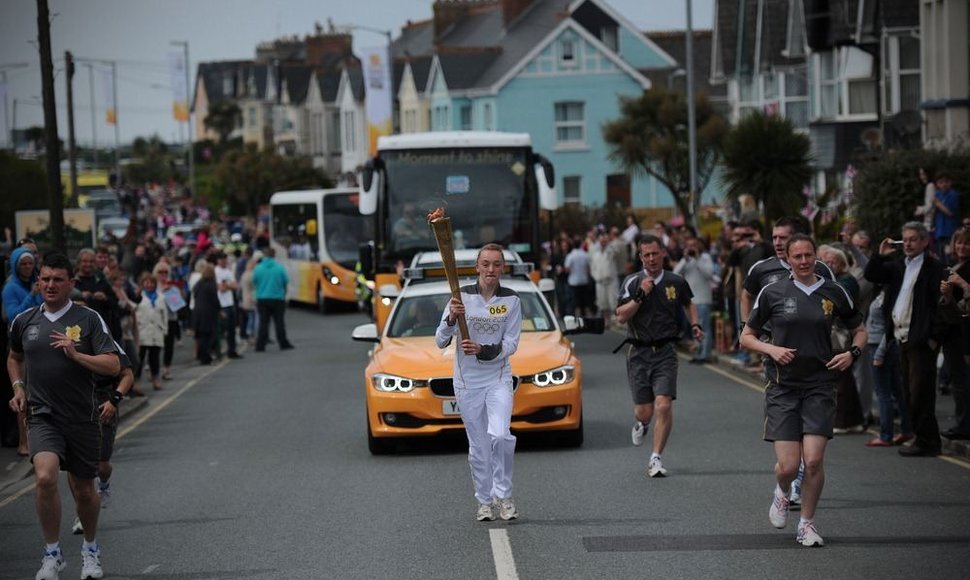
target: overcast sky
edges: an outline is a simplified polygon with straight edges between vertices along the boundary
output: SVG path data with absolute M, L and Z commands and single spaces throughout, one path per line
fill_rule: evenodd
M 170 45 L 171 41 L 189 41 L 192 84 L 198 62 L 253 58 L 256 43 L 294 34 L 303 37 L 313 31 L 314 22 L 361 25 L 392 32 L 396 38 L 405 22 L 431 18 L 431 0 L 49 0 L 58 112 L 59 133 L 66 140 L 67 131 L 63 66 L 65 51 L 71 50 L 76 59 L 115 60 L 118 64 L 118 125 L 122 143 L 137 137 L 158 134 L 164 141 L 177 142 L 186 140 L 186 127 L 173 120 L 167 54 L 177 48 Z M 0 68 L 7 80 L 6 127 L 23 128 L 43 124 L 37 33 L 36 0 L 0 0 Z M 76 137 L 80 143 L 91 144 L 93 132 L 102 146 L 114 144 L 114 128 L 104 122 L 104 98 L 98 69 L 104 65 L 93 64 L 95 123 L 92 131 L 92 101 L 88 67 L 80 63 L 76 71 L 74 87 Z M 641 30 L 685 29 L 686 25 L 686 0 L 609 0 L 609 4 Z M 714 0 L 693 0 L 693 26 L 698 29 L 711 27 Z M 358 30 L 355 35 L 355 47 L 378 46 L 384 41 L 382 35 Z M 0 143 L 8 144 L 9 135 L 2 135 Z M 11 68 L 19 63 L 27 67 Z

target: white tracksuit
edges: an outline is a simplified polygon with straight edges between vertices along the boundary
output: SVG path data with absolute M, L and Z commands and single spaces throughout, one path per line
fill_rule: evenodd
M 493 498 L 508 498 L 512 496 L 513 457 L 516 439 L 510 432 L 513 403 L 513 381 L 509 359 L 517 349 L 521 328 L 521 303 L 515 292 L 500 285 L 490 300 L 484 301 L 476 284 L 461 288 L 461 298 L 465 308 L 465 316 L 471 340 L 482 345 L 482 352 L 477 355 L 465 355 L 456 343 L 453 384 L 469 443 L 469 459 L 475 490 L 476 500 L 481 504 L 490 504 Z M 449 311 L 447 306 L 435 334 L 437 346 L 444 349 L 453 339 L 460 343 L 459 325 L 449 326 L 447 320 Z

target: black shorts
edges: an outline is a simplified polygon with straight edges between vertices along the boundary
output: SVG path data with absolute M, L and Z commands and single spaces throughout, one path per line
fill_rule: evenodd
M 822 385 L 804 388 L 791 388 L 768 383 L 765 393 L 765 417 L 763 438 L 767 441 L 800 441 L 805 434 L 817 435 L 832 438 L 836 404 L 836 389 L 834 385 Z
M 53 452 L 60 458 L 60 469 L 68 472 L 80 479 L 95 479 L 102 446 L 101 425 L 97 422 L 89 422 L 75 423 L 61 420 L 47 414 L 29 414 L 27 421 L 28 427 L 28 441 L 31 458 L 39 452 Z
M 672 399 L 676 399 L 678 359 L 672 343 L 658 347 L 630 346 L 627 359 L 628 380 L 635 404 L 640 405 L 653 403 L 657 395 L 668 396 Z
M 99 460 L 103 462 L 110 461 L 113 453 L 113 448 L 117 430 L 117 415 L 107 423 L 101 423 L 101 442 Z

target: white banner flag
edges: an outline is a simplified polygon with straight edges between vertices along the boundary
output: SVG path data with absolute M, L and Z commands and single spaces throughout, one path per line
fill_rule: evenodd
M 105 120 L 106 124 L 115 125 L 117 120 L 116 107 L 114 99 L 114 85 L 113 72 L 111 68 L 104 68 L 100 71 L 102 82 L 103 98 L 106 113 Z
M 184 52 L 178 51 L 173 51 L 168 54 L 170 78 L 170 82 L 173 93 L 173 116 L 176 121 L 181 122 L 188 122 L 189 118 L 189 109 L 188 90 L 186 78 L 186 65 Z
M 393 100 L 390 65 L 388 58 L 388 47 L 382 47 L 361 49 L 362 62 L 365 84 L 366 112 L 370 155 L 376 155 L 378 137 L 384 135 L 390 135 L 392 131 L 392 104 Z

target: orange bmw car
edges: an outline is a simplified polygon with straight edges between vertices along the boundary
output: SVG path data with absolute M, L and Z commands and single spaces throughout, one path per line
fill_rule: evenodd
M 450 295 L 449 284 L 442 278 L 433 280 L 409 280 L 399 295 L 381 334 L 373 323 L 359 326 L 353 330 L 353 340 L 375 343 L 364 376 L 367 411 L 367 439 L 370 452 L 378 455 L 391 451 L 395 438 L 429 436 L 463 428 L 452 380 L 456 341 L 442 350 L 435 345 L 434 333 Z M 585 332 L 603 332 L 594 322 L 567 316 L 564 323 L 558 320 L 539 288 L 526 276 L 504 277 L 501 284 L 519 293 L 522 306 L 522 330 L 517 352 L 511 358 L 515 393 L 511 427 L 514 432 L 561 431 L 561 441 L 567 446 L 580 446 L 583 440 L 582 366 L 567 335 Z M 467 277 L 460 284 L 474 283 L 474 277 Z

